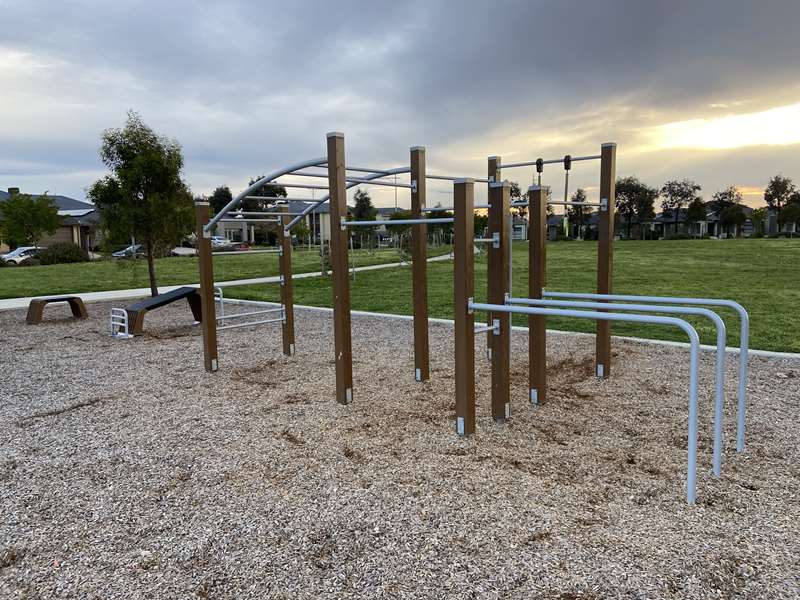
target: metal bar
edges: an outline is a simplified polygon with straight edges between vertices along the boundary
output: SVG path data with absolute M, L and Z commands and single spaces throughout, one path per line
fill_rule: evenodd
M 385 220 L 365 221 L 341 221 L 341 227 L 354 226 L 404 225 L 430 224 L 443 223 L 454 223 L 454 218 L 420 218 L 418 219 L 399 219 L 393 220 L 389 219 Z
M 599 211 L 598 230 L 597 273 L 597 294 L 608 294 L 612 292 L 614 220 L 616 165 L 616 144 L 612 143 L 601 144 L 600 202 L 606 204 L 606 209 Z M 608 377 L 611 370 L 611 323 L 606 321 L 596 323 L 596 357 L 595 372 L 598 377 Z
M 489 213 L 488 228 L 492 239 L 497 238 L 498 242 L 489 247 L 487 262 L 491 264 L 491 276 L 488 280 L 487 298 L 490 303 L 502 305 L 508 291 L 508 260 L 510 252 L 510 240 L 507 217 L 510 200 L 510 183 L 504 182 L 489 183 Z M 499 333 L 492 346 L 491 369 L 491 396 L 492 418 L 499 423 L 504 422 L 510 415 L 510 315 L 506 313 L 490 313 L 492 322 L 499 321 Z
M 264 222 L 275 223 L 279 221 L 276 219 L 240 218 L 223 218 L 216 222 L 232 222 L 241 223 Z
M 689 398 L 687 480 L 687 504 L 695 504 L 696 494 L 697 451 L 697 428 L 698 412 L 697 389 L 699 353 L 699 337 L 695 329 L 683 319 L 650 315 L 612 313 L 552 308 L 501 305 L 469 302 L 468 307 L 473 310 L 500 312 L 504 311 L 515 314 L 542 315 L 599 320 L 656 324 L 678 327 L 686 333 L 690 342 L 690 369 Z
M 472 237 L 474 236 L 474 182 L 465 179 L 454 182 L 454 197 L 455 215 L 454 230 L 455 236 L 453 248 L 454 260 L 454 338 L 456 433 L 464 437 L 475 432 L 475 412 L 474 325 L 474 316 L 467 306 L 474 293 L 474 261 Z
M 333 308 L 334 312 L 334 348 L 336 379 L 336 401 L 341 404 L 349 404 L 352 400 L 352 390 L 353 384 L 352 365 L 351 311 L 348 275 L 347 244 L 349 232 L 343 230 L 339 227 L 331 227 L 330 256 L 332 271 Z M 345 157 L 344 134 L 336 132 L 327 133 L 328 170 L 330 195 L 330 213 L 331 223 L 341 222 L 347 215 L 346 195 L 347 183 L 345 177 Z
M 503 168 L 513 168 L 531 166 L 537 165 L 537 160 L 530 161 L 515 163 L 503 164 Z M 579 161 L 596 160 L 601 158 L 601 155 L 588 155 L 590 156 L 571 157 L 571 162 Z M 558 159 L 553 159 L 543 160 L 540 164 L 556 164 L 565 162 L 563 157 Z
M 582 293 L 545 291 L 544 297 L 608 300 L 673 304 L 726 307 L 735 310 L 739 315 L 741 324 L 740 337 L 739 368 L 737 419 L 737 452 L 743 452 L 745 444 L 746 389 L 748 366 L 749 332 L 749 315 L 742 305 L 732 300 L 703 298 L 651 296 L 639 295 Z
M 264 176 L 255 182 L 239 194 L 220 211 L 220 213 L 210 220 L 203 228 L 203 234 L 209 234 L 223 214 L 228 212 L 240 204 L 242 200 L 265 185 L 270 184 L 272 180 L 296 170 L 307 167 L 321 164 L 325 164 L 326 158 L 317 158 L 310 160 L 304 161 Z
M 364 184 L 388 186 L 389 187 L 395 187 L 412 188 L 412 184 L 411 184 L 377 181 L 365 178 L 353 177 L 348 176 L 346 179 L 348 182 L 352 182 Z M 328 174 L 299 172 L 301 173 L 293 173 L 290 175 L 312 177 L 327 178 Z
M 547 204 L 550 205 L 578 206 L 592 206 L 601 207 L 605 205 L 600 202 L 588 202 L 556 201 L 548 201 Z
M 257 325 L 264 324 L 272 323 L 283 322 L 283 318 L 276 319 L 272 319 L 262 320 L 239 324 L 227 325 L 221 327 L 217 327 L 216 330 L 219 331 Z
M 568 300 L 558 300 L 519 298 L 506 298 L 506 304 L 573 307 L 574 308 L 602 310 L 620 310 L 642 312 L 659 312 L 669 314 L 695 315 L 707 317 L 713 322 L 716 332 L 715 385 L 713 467 L 714 476 L 719 477 L 721 472 L 724 408 L 725 352 L 726 336 L 726 328 L 724 323 L 717 313 L 705 308 L 668 305 L 638 304 L 611 303 Z
M 474 332 L 472 333 L 476 334 L 479 334 L 489 332 L 495 332 L 499 327 L 499 323 L 497 326 L 493 325 L 489 326 L 483 326 L 475 328 Z
M 286 213 L 278 211 L 254 211 L 246 212 L 234 211 L 227 214 L 232 217 L 254 215 L 281 216 L 285 215 L 294 216 L 300 215 L 302 213 L 296 213 L 288 212 Z
M 279 250 L 269 249 L 263 249 L 261 250 L 242 250 L 220 251 L 212 252 L 212 256 L 227 255 L 252 254 L 278 254 L 281 252 Z
M 301 212 L 304 213 L 292 219 L 285 228 L 287 231 L 305 216 L 310 213 L 316 210 L 317 207 L 329 200 L 330 195 L 328 194 L 312 204 Z M 410 173 L 410 167 L 399 167 L 382 172 L 374 174 L 367 177 L 367 179 L 373 179 L 395 174 Z M 348 189 L 357 185 L 359 185 L 356 182 L 346 184 L 346 189 Z
M 442 180 L 451 181 L 455 181 L 464 178 L 450 176 L 427 174 L 426 177 L 428 179 Z M 484 183 L 489 183 L 489 179 L 473 178 L 471 179 L 475 182 Z
M 281 277 L 280 287 L 281 303 L 284 310 L 283 314 L 282 335 L 283 353 L 287 356 L 292 356 L 295 351 L 295 337 L 293 301 L 292 260 L 292 252 L 291 233 L 286 233 L 285 226 L 290 220 L 287 208 L 281 218 L 283 227 L 278 228 L 278 242 L 280 246 L 279 264 Z
M 247 199 L 258 200 L 273 201 L 277 201 L 270 204 L 281 204 L 295 201 L 296 202 L 312 202 L 315 200 L 312 198 L 284 197 L 265 196 L 249 195 L 244 198 Z M 250 214 L 245 212 L 244 214 Z
M 282 312 L 284 308 L 277 308 L 275 309 L 269 309 L 239 313 L 224 315 L 217 316 L 215 320 L 219 321 L 250 316 L 261 314 L 265 314 L 278 312 Z
M 270 184 L 287 188 L 311 189 L 316 190 L 326 190 L 329 188 L 327 186 L 311 184 L 299 183 L 294 183 L 274 182 L 273 180 Z
M 419 146 L 410 148 L 411 180 L 418 183 L 411 191 L 411 211 L 415 219 L 420 222 L 414 225 L 412 229 L 412 293 L 415 377 L 416 381 L 427 381 L 430 377 L 427 286 L 427 228 L 422 215 L 426 202 L 426 153 L 424 147 Z
M 501 180 L 501 157 L 497 156 L 492 156 L 487 158 L 487 183 L 495 182 Z M 492 356 L 494 341 L 494 336 L 487 336 L 486 345 L 486 355 L 488 360 L 492 361 Z M 492 261 L 486 260 L 486 287 L 488 296 L 489 281 L 492 281 Z M 493 318 L 491 314 L 486 314 L 486 322 L 487 326 L 493 325 Z M 491 186 L 487 185 L 487 199 L 491 193 Z M 489 203 L 486 208 L 490 208 Z
M 196 247 L 198 256 L 201 312 L 201 327 L 205 370 L 209 372 L 218 371 L 218 355 L 217 332 L 215 314 L 213 264 L 210 239 L 204 235 L 209 217 L 209 202 L 196 202 Z

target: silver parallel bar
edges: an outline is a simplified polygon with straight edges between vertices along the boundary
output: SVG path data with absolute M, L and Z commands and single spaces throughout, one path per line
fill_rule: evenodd
M 455 181 L 460 179 L 464 179 L 464 177 L 456 177 L 441 175 L 426 174 L 426 178 L 429 179 L 440 180 Z M 484 178 L 469 178 L 476 182 L 485 183 L 489 183 L 489 180 Z
M 285 320 L 282 318 L 277 319 L 269 319 L 251 322 L 239 324 L 229 325 L 217 328 L 217 331 L 257 325 L 262 324 L 282 322 Z
M 394 187 L 413 188 L 411 184 L 377 181 L 364 178 L 346 176 L 346 181 L 373 185 L 378 185 L 390 187 Z M 290 174 L 296 176 L 315 177 L 328 179 L 328 174 L 316 173 L 296 172 Z M 328 189 L 327 186 L 323 189 Z
M 247 312 L 243 313 L 229 314 L 224 316 L 220 316 L 215 319 L 218 321 L 255 315 L 262 314 L 272 313 L 279 312 L 283 312 L 284 309 L 282 308 L 269 309 Z
M 388 225 L 386 226 L 399 225 L 428 224 L 445 223 L 453 223 L 455 218 L 432 218 L 430 219 L 402 219 L 390 220 L 368 221 L 341 221 L 341 227 L 354 226 L 373 226 Z
M 253 195 L 249 195 L 244 197 L 247 199 L 274 201 L 278 204 L 282 204 L 294 201 L 299 202 L 312 202 L 316 201 L 312 198 L 285 197 L 263 196 Z M 234 212 L 232 208 L 231 212 Z
M 455 207 L 425 207 L 421 208 L 422 212 L 434 212 L 453 211 Z M 473 208 L 476 209 L 488 209 L 490 205 L 486 204 L 475 204 Z
M 263 222 L 276 223 L 280 221 L 277 219 L 268 219 L 246 218 L 223 218 L 218 220 L 218 222 L 231 222 L 242 223 Z

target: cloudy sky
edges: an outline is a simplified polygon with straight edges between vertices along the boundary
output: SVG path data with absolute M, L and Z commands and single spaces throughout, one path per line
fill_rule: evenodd
M 280 2 L 49 2 L 0 0 L 0 188 L 17 186 L 30 193 L 46 191 L 83 198 L 87 187 L 105 172 L 96 155 L 102 130 L 122 125 L 129 108 L 139 111 L 148 125 L 183 144 L 186 180 L 198 195 L 224 184 L 239 192 L 252 176 L 325 153 L 325 132 L 345 131 L 348 163 L 373 166 L 407 165 L 409 146 L 425 145 L 430 172 L 485 177 L 487 156 L 499 155 L 507 162 L 597 153 L 602 142 L 618 142 L 618 175 L 635 174 L 654 187 L 671 178 L 695 178 L 707 196 L 730 184 L 741 188 L 748 204 L 759 204 L 764 184 L 777 172 L 800 180 L 800 1 L 676 0 L 530 1 Z M 570 184 L 597 191 L 597 163 L 578 163 Z M 546 169 L 544 182 L 563 191 L 563 168 Z M 394 192 L 387 187 L 370 190 L 378 205 L 394 204 Z M 529 170 L 506 170 L 503 176 L 529 185 Z M 430 200 L 447 197 L 447 184 L 436 188 Z M 407 195 L 400 191 L 399 204 L 407 204 Z

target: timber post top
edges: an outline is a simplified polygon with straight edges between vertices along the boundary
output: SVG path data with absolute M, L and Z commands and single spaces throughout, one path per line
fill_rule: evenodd
M 605 143 L 601 144 L 601 148 L 610 147 L 616 147 L 617 145 L 618 144 L 611 142 L 607 142 L 609 143 Z
M 414 151 L 425 152 L 425 146 L 414 146 L 410 148 L 410 151 Z
M 501 161 L 501 157 L 499 156 L 493 155 L 495 156 L 490 156 L 486 159 L 489 160 Z
M 546 186 L 538 185 L 535 184 L 528 187 L 528 191 L 537 191 L 541 190 L 545 192 L 549 190 L 550 186 Z
M 489 182 L 489 187 L 510 187 L 510 183 L 507 179 L 502 181 L 498 182 L 491 181 L 493 182 Z
M 330 138 L 335 137 L 340 138 L 344 138 L 344 133 L 340 132 L 330 132 L 326 134 L 326 138 Z
M 208 206 L 211 204 L 207 201 L 196 201 L 195 204 L 197 206 Z
M 456 184 L 465 184 L 469 183 L 474 184 L 474 179 L 472 178 L 457 178 L 459 179 L 454 179 L 453 183 Z

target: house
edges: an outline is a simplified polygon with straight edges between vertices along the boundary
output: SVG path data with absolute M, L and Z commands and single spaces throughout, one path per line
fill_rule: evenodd
M 678 233 L 698 237 L 708 236 L 713 237 L 734 237 L 736 232 L 734 227 L 726 227 L 720 221 L 720 208 L 716 202 L 712 200 L 704 203 L 706 208 L 706 216 L 704 220 L 687 223 L 687 208 L 682 208 L 678 211 L 676 232 L 676 217 L 674 211 L 665 211 L 657 214 L 654 219 L 643 225 L 653 233 L 653 237 L 659 238 Z M 753 209 L 744 205 L 741 206 L 747 220 L 742 224 L 741 233 L 744 237 L 748 237 L 754 233 L 755 227 L 750 219 Z
M 101 240 L 99 229 L 100 218 L 95 206 L 87 202 L 60 195 L 48 195 L 57 208 L 60 222 L 58 229 L 51 235 L 44 237 L 39 243 L 43 248 L 55 243 L 66 242 L 73 242 L 89 252 L 98 246 Z M 7 192 L 0 191 L 0 202 L 3 202 L 12 196 L 20 193 L 19 188 L 8 188 Z M 7 247 L 0 239 L 0 248 Z
M 218 223 L 214 233 L 229 240 L 237 242 L 251 242 L 262 241 L 261 239 L 257 240 L 257 236 L 263 239 L 262 228 L 243 219 L 241 224 L 228 221 Z M 319 243 L 329 241 L 331 236 L 330 209 L 328 202 L 317 206 L 303 218 L 311 234 L 314 243 Z M 316 203 L 312 199 L 308 201 L 291 201 L 279 206 L 288 207 L 288 213 L 300 213 Z M 353 209 L 349 205 L 348 210 Z

